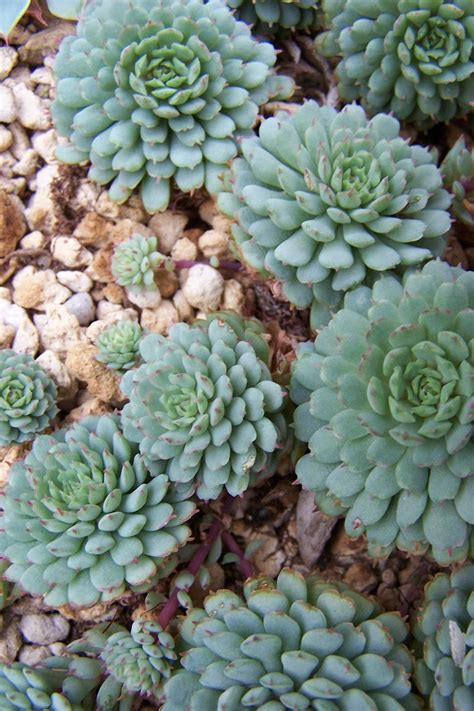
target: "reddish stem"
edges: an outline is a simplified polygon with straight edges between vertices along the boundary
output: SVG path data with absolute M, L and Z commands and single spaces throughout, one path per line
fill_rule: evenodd
M 229 551 L 235 554 L 239 557 L 239 566 L 243 574 L 247 578 L 251 578 L 254 574 L 253 567 L 249 560 L 245 558 L 245 555 L 241 548 L 230 532 L 224 531 L 222 534 L 222 540 L 225 545 Z
M 181 259 L 179 260 L 174 260 L 173 263 L 175 268 L 179 270 L 180 269 L 190 268 L 193 266 L 201 264 L 206 265 L 211 265 L 209 260 L 191 260 Z M 243 268 L 240 262 L 235 261 L 219 261 L 219 269 L 237 270 L 241 270 Z
M 212 546 L 222 532 L 224 525 L 222 518 L 215 518 L 210 527 L 207 533 L 205 542 L 200 545 L 185 570 L 193 575 L 196 575 L 208 556 Z M 158 618 L 158 622 L 164 630 L 176 614 L 179 606 L 178 595 L 178 590 L 175 590 L 162 609 Z M 228 513 L 232 507 L 233 501 L 233 497 L 227 496 L 224 500 L 223 510 L 222 514 Z

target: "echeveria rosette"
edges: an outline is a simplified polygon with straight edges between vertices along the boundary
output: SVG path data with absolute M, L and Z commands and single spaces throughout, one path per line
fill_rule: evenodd
M 465 224 L 474 227 L 474 147 L 469 152 L 463 135 L 461 136 L 447 154 L 440 167 L 444 180 L 445 184 L 454 194 L 452 209 L 455 217 Z M 468 206 L 470 203 L 470 210 Z
M 415 123 L 422 128 L 433 122 L 446 121 L 470 111 L 474 88 L 474 6 L 471 0 L 374 0 L 324 0 L 323 6 L 329 30 L 317 37 L 317 46 L 327 57 L 341 56 L 337 69 L 339 94 L 346 100 L 360 100 L 372 112 L 382 111 L 393 112 L 398 118 Z
M 175 551 L 187 541 L 191 532 L 185 521 L 196 511 L 192 501 L 180 501 L 181 493 L 170 489 L 170 482 L 163 473 L 164 463 L 156 460 L 147 469 L 137 446 L 128 442 L 121 430 L 118 417 L 108 415 L 84 419 L 70 429 L 37 438 L 26 460 L 14 464 L 4 496 L 1 518 L 0 548 L 3 556 L 12 562 L 4 576 L 32 595 L 42 595 L 46 604 L 56 608 L 67 604 L 84 607 L 114 599 L 130 589 L 140 591 L 150 589 L 157 579 L 171 571 L 176 563 Z
M 168 337 L 152 334 L 142 339 L 139 350 L 144 364 L 124 375 L 121 388 L 130 401 L 123 409 L 122 418 L 125 436 L 138 444 L 146 462 L 167 461 L 166 472 L 171 481 L 197 486 L 197 495 L 204 500 L 217 498 L 225 487 L 232 496 L 239 495 L 264 475 L 270 473 L 282 449 L 290 440 L 285 417 L 282 412 L 285 389 L 273 381 L 268 366 L 268 346 L 261 334 L 263 329 L 253 320 L 246 321 L 235 314 L 217 312 L 204 321 L 197 321 L 191 326 L 181 323 L 172 326 Z
M 2 711 L 36 710 L 63 711 L 92 711 L 97 708 L 95 702 L 95 689 L 100 683 L 102 667 L 99 661 L 92 659 L 80 659 L 69 656 L 62 656 L 44 659 L 39 666 L 32 667 L 23 663 L 15 662 L 9 665 L 0 662 L 0 686 Z
M 470 711 L 474 706 L 474 565 L 469 565 L 450 574 L 439 573 L 427 584 L 422 608 L 416 613 L 413 626 L 413 633 L 419 644 L 414 679 L 419 690 L 426 698 L 432 711 Z
M 139 344 L 143 334 L 140 326 L 135 322 L 123 320 L 106 328 L 100 335 L 97 341 L 97 347 L 99 351 L 96 357 L 98 361 L 106 364 L 108 368 L 123 371 L 128 370 L 136 366 L 139 359 Z
M 366 598 L 340 583 L 323 582 L 314 577 L 306 578 L 285 568 L 275 581 L 269 578 L 250 579 L 244 586 L 244 599 L 229 590 L 221 590 L 207 597 L 203 609 L 192 609 L 181 626 L 180 634 L 187 648 L 180 660 L 184 670 L 175 673 L 165 685 L 165 701 L 162 711 L 179 711 L 184 708 L 211 711 L 227 708 L 238 709 L 323 709 L 340 710 L 371 709 L 415 710 L 421 707 L 411 691 L 410 676 L 413 665 L 411 655 L 403 644 L 408 629 L 398 613 L 384 613 L 374 600 Z
M 157 249 L 157 238 L 153 236 L 147 237 L 137 234 L 118 244 L 114 251 L 111 264 L 112 272 L 119 285 L 126 286 L 138 291 L 149 290 L 158 290 L 155 281 L 155 271 L 164 260 L 164 256 Z
M 314 344 L 305 345 L 293 367 L 290 393 L 296 405 L 295 428 L 297 438 L 309 443 L 309 453 L 297 462 L 297 476 L 302 486 L 313 491 L 320 509 L 330 515 L 345 514 L 345 531 L 354 538 L 366 532 L 371 556 L 384 557 L 395 547 L 417 554 L 428 551 L 442 566 L 468 557 L 473 551 L 474 444 L 473 439 L 474 393 L 473 387 L 474 311 L 474 274 L 435 260 L 405 279 L 403 287 L 394 277 L 382 277 L 371 290 L 363 286 L 346 296 L 344 307 L 320 333 Z
M 39 433 L 45 430 L 58 411 L 56 406 L 57 390 L 55 383 L 50 377 L 34 360 L 30 355 L 17 353 L 10 349 L 1 349 L 0 354 L 0 446 L 7 446 L 13 443 L 23 443 L 31 440 Z
M 287 29 L 305 29 L 313 28 L 316 24 L 317 2 L 313 0 L 226 0 L 226 4 L 237 11 L 238 18 L 251 25 L 254 32 L 262 32 L 268 34 L 275 34 Z
M 442 251 L 445 236 L 450 226 L 450 196 L 442 187 L 441 175 L 428 149 L 418 145 L 410 146 L 399 134 L 399 123 L 392 117 L 380 113 L 369 121 L 361 107 L 350 105 L 339 111 L 309 101 L 290 117 L 269 118 L 260 124 L 259 135 L 242 142 L 243 158 L 233 161 L 229 192 L 220 193 L 218 203 L 223 211 L 237 220 L 232 232 L 245 260 L 255 268 L 268 271 L 282 281 L 283 291 L 287 298 L 299 308 L 312 307 L 311 323 L 314 329 L 327 323 L 331 313 L 337 309 L 346 291 L 361 283 L 370 284 L 381 272 L 397 270 L 421 263 Z
M 277 76 L 273 68 L 277 55 L 272 45 L 255 41 L 245 23 L 237 21 L 222 0 L 94 0 L 88 4 L 77 28 L 77 37 L 68 37 L 63 41 L 55 63 L 57 94 L 52 111 L 58 133 L 69 138 L 69 144 L 58 149 L 60 159 L 69 163 L 91 162 L 89 177 L 100 184 L 112 183 L 109 194 L 113 200 L 124 202 L 138 186 L 146 209 L 151 213 L 165 209 L 169 203 L 171 178 L 182 191 L 188 192 L 204 185 L 211 193 L 220 189 L 220 175 L 237 152 L 237 137 L 253 128 L 260 106 L 272 98 L 286 98 L 292 93 L 293 83 L 289 78 Z

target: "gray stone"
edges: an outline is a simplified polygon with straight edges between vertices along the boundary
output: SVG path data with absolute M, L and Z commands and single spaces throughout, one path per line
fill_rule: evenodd
M 70 625 L 68 621 L 59 614 L 53 614 L 49 615 L 43 614 L 28 614 L 23 616 L 20 622 L 20 629 L 24 639 L 28 642 L 35 644 L 46 645 L 66 639 L 69 635 Z
M 47 646 L 33 645 L 24 645 L 21 649 L 19 655 L 18 660 L 22 663 L 26 664 L 30 666 L 35 666 L 45 659 L 51 656 L 51 652 Z
M 73 295 L 64 303 L 65 308 L 72 314 L 75 315 L 81 326 L 87 326 L 95 319 L 95 305 L 89 293 L 85 292 L 81 292 Z

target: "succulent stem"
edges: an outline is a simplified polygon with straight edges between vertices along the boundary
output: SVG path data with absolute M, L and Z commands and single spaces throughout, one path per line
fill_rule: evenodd
M 176 270 L 190 268 L 193 266 L 201 264 L 205 265 L 216 266 L 220 269 L 237 270 L 242 270 L 243 268 L 241 263 L 237 261 L 222 261 L 218 260 L 218 265 L 213 264 L 211 260 L 190 260 L 183 259 L 179 260 L 173 260 L 173 265 Z
M 242 573 L 248 579 L 254 575 L 254 570 L 252 565 L 249 560 L 245 558 L 245 554 L 231 533 L 225 530 L 222 534 L 222 541 L 230 552 L 236 554 L 239 558 L 239 566 Z

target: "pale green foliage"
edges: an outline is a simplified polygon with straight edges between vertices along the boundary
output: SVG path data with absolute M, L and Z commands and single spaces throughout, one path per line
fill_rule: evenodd
M 317 0 L 227 0 L 227 6 L 236 9 L 238 18 L 246 22 L 252 26 L 254 32 L 261 32 L 269 34 L 275 34 L 285 29 L 300 29 L 311 28 L 316 24 Z
M 0 689 L 1 699 L 0 703 L 2 711 L 92 711 L 96 708 L 94 690 L 100 682 L 102 667 L 98 661 L 90 659 L 79 659 L 66 656 L 51 658 L 34 667 L 21 663 L 6 664 L 0 662 Z
M 136 234 L 123 242 L 119 243 L 114 252 L 112 260 L 112 272 L 118 284 L 132 287 L 138 290 L 157 290 L 157 286 L 154 280 L 155 271 L 164 259 L 164 255 L 157 251 L 157 238 L 153 236 L 147 237 Z
M 171 178 L 186 193 L 204 185 L 211 193 L 220 189 L 220 176 L 237 152 L 236 139 L 254 126 L 260 106 L 272 98 L 289 96 L 293 89 L 293 82 L 285 77 L 277 77 L 273 69 L 277 55 L 272 45 L 254 41 L 246 24 L 236 21 L 223 0 L 96 0 L 88 5 L 74 37 L 65 37 L 56 60 L 57 92 L 53 115 L 58 132 L 70 139 L 69 145 L 58 148 L 59 158 L 69 163 L 92 162 L 89 178 L 101 184 L 111 183 L 110 197 L 123 203 L 138 186 L 146 209 L 150 212 L 166 209 L 170 198 Z
M 450 575 L 438 573 L 426 587 L 424 605 L 415 617 L 414 634 L 419 643 L 419 658 L 416 663 L 414 679 L 423 696 L 429 697 L 429 708 L 435 711 L 471 711 L 474 707 L 474 564 L 460 569 Z
M 136 446 L 128 442 L 122 434 L 117 416 L 106 415 L 84 419 L 70 429 L 57 432 L 52 436 L 39 436 L 26 458 L 13 466 L 6 491 L 1 519 L 0 548 L 11 564 L 5 574 L 6 579 L 16 582 L 28 593 L 43 596 L 45 603 L 54 607 L 64 605 L 87 606 L 117 598 L 128 589 L 149 590 L 160 576 L 169 574 L 176 564 L 175 551 L 187 541 L 191 531 L 185 522 L 195 511 L 192 501 L 182 501 L 163 474 L 164 464 L 158 460 L 146 468 Z
M 140 449 L 147 462 L 167 460 L 166 472 L 172 481 L 198 485 L 197 494 L 202 499 L 215 499 L 225 487 L 232 496 L 239 495 L 265 474 L 271 474 L 279 449 L 291 443 L 282 409 L 285 390 L 272 379 L 268 366 L 268 347 L 262 335 L 262 328 L 256 321 L 243 319 L 235 314 L 218 311 L 205 321 L 196 321 L 192 326 L 182 323 L 172 326 L 168 337 L 152 334 L 142 339 L 140 346 L 143 365 L 126 373 L 122 380 L 122 390 L 130 401 L 124 408 L 122 420 L 126 437 L 140 445 Z
M 454 213 L 457 219 L 466 224 L 474 228 L 474 207 L 468 210 L 464 203 L 470 197 L 472 203 L 474 196 L 474 148 L 469 151 L 466 145 L 464 137 L 462 135 L 456 142 L 444 159 L 440 166 L 446 187 L 454 193 L 454 199 L 452 207 Z
M 142 334 L 142 329 L 137 323 L 127 320 L 123 320 L 108 327 L 101 333 L 97 341 L 97 346 L 99 351 L 96 357 L 98 361 L 106 364 L 108 368 L 124 371 L 134 367 L 139 359 L 139 345 Z
M 284 569 L 275 581 L 264 577 L 248 580 L 244 587 L 245 600 L 229 590 L 222 590 L 207 597 L 203 609 L 192 609 L 181 626 L 180 633 L 187 648 L 180 660 L 184 670 L 176 673 L 165 685 L 164 711 L 236 709 L 293 709 L 297 711 L 308 709 L 354 710 L 359 709 L 420 709 L 417 699 L 410 693 L 411 655 L 402 643 L 407 634 L 407 627 L 398 613 L 384 613 L 375 601 L 365 598 L 341 583 L 327 583 L 312 577 L 305 579 L 297 573 Z
M 403 285 L 393 278 L 381 278 L 372 290 L 362 287 L 347 295 L 344 306 L 313 343 L 305 344 L 292 370 L 291 397 L 298 406 L 295 412 L 295 436 L 309 444 L 309 453 L 297 462 L 297 477 L 302 486 L 312 491 L 321 510 L 330 515 L 344 514 L 346 531 L 351 538 L 366 533 L 371 556 L 384 557 L 395 547 L 418 555 L 428 551 L 442 566 L 467 557 L 473 549 L 474 446 L 473 437 L 474 274 L 435 260 L 406 278 Z
M 474 92 L 474 3 L 470 0 L 455 0 L 448 2 L 441 0 L 324 0 L 323 6 L 330 30 L 317 38 L 317 47 L 330 57 L 342 56 L 337 68 L 340 94 L 346 101 L 359 100 L 371 111 L 392 111 L 397 117 L 413 122 L 424 128 L 430 123 L 437 121 L 448 121 L 454 117 L 469 112 Z
M 259 129 L 259 136 L 245 140 L 242 145 L 243 158 L 233 162 L 229 192 L 219 194 L 219 207 L 237 221 L 233 233 L 245 260 L 253 267 L 270 272 L 281 280 L 285 296 L 300 309 L 312 305 L 311 323 L 314 329 L 328 322 L 331 312 L 337 310 L 346 291 L 361 283 L 370 284 L 380 272 L 399 270 L 421 263 L 442 251 L 445 236 L 450 226 L 450 196 L 442 187 L 441 174 L 428 150 L 420 145 L 410 146 L 399 134 L 399 123 L 392 117 L 380 113 L 369 121 L 361 107 L 350 105 L 339 111 L 309 101 L 290 117 L 281 116 L 263 121 Z
M 30 355 L 17 353 L 10 349 L 1 349 L 0 354 L 0 447 L 16 442 L 21 443 L 33 439 L 36 434 L 41 432 L 46 428 L 57 413 L 56 401 L 57 395 L 57 389 L 55 384 L 48 374 L 36 363 Z

